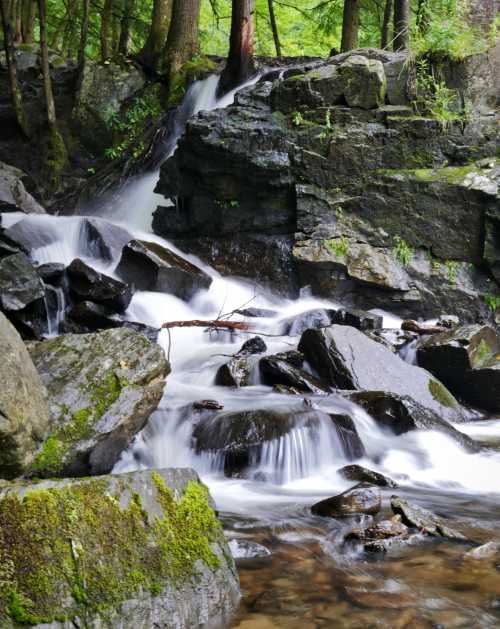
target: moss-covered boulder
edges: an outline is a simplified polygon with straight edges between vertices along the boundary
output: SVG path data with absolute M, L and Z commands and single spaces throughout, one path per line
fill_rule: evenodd
M 370 109 L 381 106 L 385 103 L 385 99 L 387 87 L 387 82 L 382 62 L 376 59 L 370 59 L 361 55 L 352 55 L 339 67 L 339 71 L 343 88 L 343 94 L 347 104 L 351 107 L 359 107 L 363 109 Z
M 191 469 L 166 469 L 89 479 L 40 482 L 36 484 L 16 483 L 0 485 L 0 626 L 5 629 L 28 625 L 58 629 L 77 626 L 99 629 L 126 629 L 224 627 L 239 598 L 239 587 L 235 567 L 213 508 L 208 491 Z
M 50 420 L 45 390 L 22 340 L 17 331 L 0 311 L 0 478 L 14 478 L 20 475 L 32 464 L 35 454 L 47 431 Z M 1 562 L 0 558 L 0 583 L 1 581 Z
M 160 401 L 169 367 L 161 347 L 149 341 L 144 335 L 126 328 L 108 330 L 94 334 L 69 334 L 32 345 L 30 349 L 32 358 L 48 391 L 51 416 L 51 430 L 31 467 L 31 475 L 41 477 L 98 475 L 110 472 L 122 452 L 141 429 Z

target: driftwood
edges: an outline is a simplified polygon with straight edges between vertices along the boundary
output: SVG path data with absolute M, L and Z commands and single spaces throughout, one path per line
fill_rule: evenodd
M 247 331 L 251 328 L 249 324 L 242 322 L 234 321 L 214 320 L 210 321 L 202 320 L 188 320 L 186 321 L 177 321 L 164 323 L 161 328 L 170 329 L 180 327 L 199 327 L 219 329 L 236 330 Z
M 406 320 L 402 322 L 401 327 L 402 330 L 413 332 L 422 335 L 438 334 L 439 333 L 444 332 L 448 329 L 440 326 L 428 326 L 422 325 L 417 322 L 413 320 Z

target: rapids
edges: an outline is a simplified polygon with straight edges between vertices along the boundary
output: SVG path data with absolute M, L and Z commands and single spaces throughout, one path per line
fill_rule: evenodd
M 250 336 L 263 335 L 269 355 L 295 348 L 299 337 L 279 336 L 280 320 L 312 309 L 338 308 L 340 304 L 310 296 L 306 289 L 298 300 L 286 300 L 250 282 L 223 277 L 192 255 L 186 255 L 150 231 L 152 211 L 167 200 L 153 192 L 159 173 L 149 173 L 131 182 L 122 195 L 123 203 L 110 214 L 105 206 L 91 218 L 119 225 L 136 238 L 164 244 L 200 266 L 214 278 L 210 290 L 199 292 L 188 304 L 169 294 L 136 291 L 124 318 L 156 327 L 173 320 L 212 319 L 249 306 L 274 310 L 275 316 L 251 320 L 255 328 L 250 334 L 209 333 L 197 328 L 162 330 L 158 340 L 169 357 L 172 368 L 160 407 L 115 468 L 115 473 L 153 467 L 194 467 L 210 488 L 231 537 L 250 537 L 272 548 L 273 559 L 240 566 L 246 597 L 242 609 L 241 628 L 413 626 L 407 607 L 417 607 L 437 626 L 494 627 L 500 623 L 500 581 L 497 574 L 480 574 L 475 585 L 462 568 L 452 569 L 461 556 L 457 548 L 428 542 L 408 547 L 384 562 L 371 563 L 344 551 L 339 541 L 343 525 L 311 517 L 306 508 L 319 499 L 336 494 L 353 484 L 337 476 L 337 470 L 347 464 L 340 439 L 331 423 L 308 426 L 297 424 L 289 434 L 266 444 L 261 458 L 247 478 L 225 479 L 219 457 L 196 454 L 192 447 L 191 402 L 214 398 L 227 410 L 303 408 L 303 398 L 279 394 L 260 383 L 256 374 L 253 385 L 239 389 L 214 386 L 215 372 Z M 446 436 L 431 432 L 417 432 L 394 436 L 381 429 L 365 411 L 335 394 L 324 396 L 307 396 L 316 409 L 351 414 L 367 453 L 364 459 L 357 462 L 392 477 L 401 486 L 397 491 L 464 523 L 478 542 L 499 536 L 500 450 L 468 454 Z M 60 262 L 68 265 L 76 256 L 100 271 L 112 276 L 120 255 L 107 262 L 94 256 L 83 236 L 83 216 L 64 216 L 3 214 L 1 223 L 6 228 L 21 220 L 30 229 L 50 234 L 51 242 L 30 252 L 37 263 Z M 202 110 L 230 105 L 234 92 L 218 102 L 215 97 L 218 77 L 211 77 L 189 89 L 164 152 L 171 155 L 189 117 Z M 483 442 L 500 443 L 500 419 L 459 425 L 460 429 Z M 375 579 L 386 603 L 372 596 L 371 602 L 356 602 L 344 594 L 353 584 L 363 582 Z M 56 334 L 65 307 L 62 293 L 55 296 L 58 306 L 47 322 L 48 335 Z M 398 600 L 409 592 L 417 597 L 414 605 L 387 603 L 391 596 Z M 384 312 L 385 327 L 398 327 L 398 319 Z M 406 613 L 410 624 L 395 624 L 401 613 Z M 411 346 L 403 357 L 411 363 L 414 359 Z M 486 575 L 493 584 L 484 586 Z M 231 320 L 244 320 L 235 313 Z

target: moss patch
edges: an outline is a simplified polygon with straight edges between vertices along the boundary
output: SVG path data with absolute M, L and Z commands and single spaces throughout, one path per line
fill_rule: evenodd
M 486 339 L 482 339 L 478 345 L 474 350 L 471 357 L 471 361 L 474 368 L 479 368 L 486 364 L 493 353 L 492 349 L 489 345 L 485 340 Z
M 168 586 L 174 587 L 196 575 L 198 560 L 214 571 L 219 565 L 219 559 L 210 545 L 223 539 L 222 528 L 209 504 L 207 488 L 194 480 L 188 483 L 180 500 L 175 497 L 161 476 L 153 472 L 151 476 L 151 487 L 162 513 L 152 517 L 143 509 L 139 495 L 132 491 L 130 477 L 85 481 L 52 488 L 34 489 L 21 498 L 17 493 L 6 494 L 0 502 L 0 616 L 21 624 L 34 624 L 78 617 L 85 619 L 97 613 L 103 615 L 131 597 L 146 592 L 157 595 Z
M 444 406 L 448 408 L 454 408 L 457 406 L 457 402 L 448 390 L 442 384 L 435 380 L 430 379 L 428 385 L 429 390 L 433 398 L 439 403 Z

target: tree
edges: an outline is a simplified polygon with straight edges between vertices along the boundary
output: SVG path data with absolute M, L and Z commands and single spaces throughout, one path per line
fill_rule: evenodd
M 163 64 L 169 81 L 171 81 L 174 75 L 180 71 L 183 65 L 199 52 L 199 43 L 198 39 L 199 31 L 199 20 L 201 0 L 174 0 L 170 27 L 163 57 Z
M 118 53 L 124 56 L 128 55 L 131 37 L 131 24 L 133 17 L 135 6 L 135 0 L 124 0 L 123 13 L 120 26 L 120 34 L 118 48 Z
M 359 0 L 344 0 L 344 6 L 342 32 L 341 52 L 345 52 L 354 49 L 358 47 L 359 17 L 360 6 L 359 5 Z
M 395 0 L 394 11 L 394 51 L 406 50 L 409 48 L 410 30 L 410 0 Z
M 22 7 L 23 7 L 22 14 L 22 37 L 24 43 L 32 43 L 34 38 L 34 34 L 36 11 L 36 0 L 23 0 Z
M 270 20 L 277 57 L 281 57 L 281 46 L 276 18 L 274 10 L 274 5 L 273 0 L 268 0 L 268 4 Z
M 111 55 L 110 41 L 111 31 L 111 25 L 113 16 L 114 0 L 105 0 L 101 17 L 101 29 L 100 33 L 101 53 L 101 60 L 103 63 L 109 59 Z
M 171 20 L 173 0 L 154 0 L 150 28 L 144 45 L 138 56 L 139 60 L 146 65 L 154 68 L 165 46 Z
M 393 0 L 386 0 L 384 12 L 382 29 L 381 38 L 381 48 L 384 49 L 388 48 L 390 39 L 390 26 L 392 21 L 393 9 Z
M 82 17 L 78 58 L 78 75 L 76 89 L 76 93 L 78 93 L 81 87 L 83 80 L 85 65 L 85 52 L 87 44 L 89 24 L 89 20 L 90 0 L 83 0 L 82 5 Z
M 220 96 L 234 88 L 255 74 L 256 69 L 253 56 L 254 48 L 254 20 L 255 0 L 232 0 L 232 13 L 229 56 L 228 54 L 226 65 L 221 75 L 218 92 Z
M 8 9 L 8 0 L 0 0 L 0 7 L 1 19 L 4 35 L 4 46 L 13 106 L 18 124 L 25 136 L 29 138 L 29 129 L 28 122 L 24 106 L 22 93 L 17 74 L 17 69 L 15 57 L 14 35 Z

